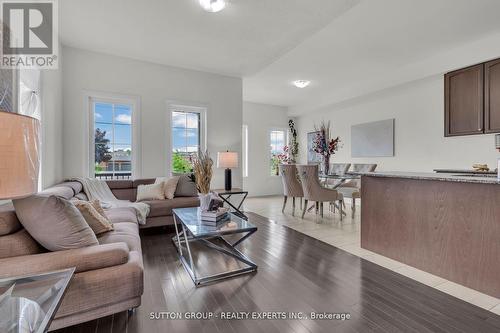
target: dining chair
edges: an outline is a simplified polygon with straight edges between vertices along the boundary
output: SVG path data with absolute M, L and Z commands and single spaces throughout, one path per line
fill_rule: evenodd
M 350 163 L 331 163 L 330 166 L 330 174 L 337 175 L 343 175 L 347 172 L 351 165 Z M 334 189 L 338 186 L 340 182 L 339 181 L 335 181 L 332 185 L 329 184 L 329 180 L 328 177 L 325 181 L 325 186 L 330 187 L 328 186 L 332 186 Z
M 350 215 L 354 218 L 356 206 L 356 199 L 361 199 L 361 185 L 360 180 L 354 179 L 356 180 L 350 180 L 344 183 L 337 187 L 337 190 L 342 193 L 344 198 L 351 198 L 351 210 L 352 214 Z M 352 172 L 374 172 L 378 164 L 352 164 Z
M 333 174 L 342 175 L 346 173 L 349 169 L 351 165 L 350 163 L 331 163 L 330 166 L 330 173 Z
M 339 200 L 339 208 L 341 220 L 342 220 L 343 214 L 342 206 L 343 198 L 342 194 L 335 190 L 322 187 L 319 180 L 318 165 L 297 165 L 297 168 L 304 195 L 304 202 L 302 216 L 303 219 L 307 209 L 308 201 L 316 201 L 316 213 L 319 209 L 322 218 L 323 216 L 323 202 L 334 203 Z
M 286 205 L 288 197 L 292 197 L 292 216 L 295 212 L 295 202 L 297 197 L 300 198 L 300 208 L 302 208 L 302 204 L 303 192 L 302 186 L 297 177 L 297 167 L 293 164 L 281 164 L 279 166 L 280 174 L 282 179 L 284 196 L 282 212 L 284 212 Z

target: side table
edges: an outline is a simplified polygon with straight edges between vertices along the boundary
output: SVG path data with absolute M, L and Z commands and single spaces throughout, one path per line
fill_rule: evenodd
M 234 209 L 233 215 L 234 214 L 248 221 L 248 217 L 241 211 L 241 207 L 245 200 L 248 195 L 248 191 L 244 191 L 243 189 L 239 188 L 232 188 L 231 190 L 219 189 L 212 190 L 212 192 L 216 194 L 226 203 L 232 208 Z M 233 205 L 230 201 L 230 198 L 234 195 L 242 195 L 241 199 L 238 205 L 237 206 Z

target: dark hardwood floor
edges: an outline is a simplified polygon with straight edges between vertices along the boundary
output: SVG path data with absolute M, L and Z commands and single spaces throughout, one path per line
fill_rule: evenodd
M 129 318 L 125 312 L 58 331 L 58 333 L 75 332 L 140 332 L 144 333 L 165 332 L 379 332 L 500 332 L 500 316 L 465 302 L 284 226 L 279 225 L 250 212 L 250 217 L 260 230 L 241 244 L 240 249 L 259 265 L 258 272 L 234 278 L 196 289 L 182 266 L 168 234 L 161 229 L 141 235 L 145 270 L 145 288 L 141 306 Z M 351 318 L 345 321 L 321 320 L 149 320 L 150 313 L 163 311 L 183 312 L 236 312 L 269 311 L 302 312 L 308 315 L 312 312 L 349 313 Z M 214 268 L 234 264 L 220 260 L 217 256 L 206 253 L 197 255 L 195 261 Z

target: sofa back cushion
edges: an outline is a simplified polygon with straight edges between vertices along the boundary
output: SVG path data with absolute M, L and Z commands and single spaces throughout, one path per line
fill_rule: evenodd
M 198 192 L 196 186 L 196 185 L 191 179 L 189 175 L 181 175 L 177 183 L 177 186 L 174 197 L 196 197 L 198 196 Z
M 97 238 L 77 208 L 69 201 L 56 196 L 34 195 L 29 197 L 21 199 L 17 199 L 13 201 L 17 216 L 20 222 L 34 239 L 44 247 L 51 251 L 55 251 L 71 249 L 94 245 L 98 245 Z
M 17 217 L 12 203 L 8 203 L 6 204 L 0 205 L 0 236 L 7 235 L 15 232 L 21 229 L 22 227 Z
M 34 254 L 40 253 L 44 251 L 42 247 L 33 239 L 25 229 L 21 229 L 9 235 L 0 236 L 0 259 L 18 256 Z

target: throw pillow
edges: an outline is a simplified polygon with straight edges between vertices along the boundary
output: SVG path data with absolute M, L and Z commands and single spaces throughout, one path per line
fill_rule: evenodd
M 198 192 L 196 186 L 196 184 L 191 180 L 190 175 L 181 175 L 178 181 L 176 190 L 174 196 L 177 197 L 189 197 L 198 196 Z
M 166 199 L 173 199 L 176 191 L 178 182 L 180 177 L 178 176 L 174 176 L 169 178 L 165 177 L 160 177 L 156 178 L 155 183 L 155 184 L 162 183 L 164 184 L 164 194 Z
M 48 250 L 53 251 L 72 249 L 95 245 L 99 244 L 95 235 L 78 209 L 69 200 L 54 196 L 33 195 L 27 198 L 12 200 L 19 220 L 24 227 L 32 237 Z
M 164 200 L 165 198 L 163 186 L 164 186 L 163 182 L 158 184 L 143 185 L 139 185 L 137 188 L 137 196 L 136 200 L 137 202 L 147 200 Z
M 79 200 L 73 202 L 74 204 L 81 213 L 85 220 L 93 231 L 95 235 L 97 235 L 113 230 L 113 226 L 107 217 L 102 216 L 94 206 L 94 202 L 81 201 Z
M 96 199 L 89 202 L 92 204 L 92 205 L 100 215 L 104 217 L 109 223 L 111 223 L 106 214 L 99 200 Z

